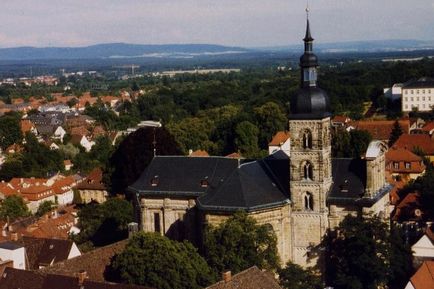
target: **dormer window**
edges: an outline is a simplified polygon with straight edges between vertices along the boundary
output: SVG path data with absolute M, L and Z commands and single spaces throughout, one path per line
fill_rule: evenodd
M 205 178 L 201 180 L 200 184 L 202 188 L 205 188 L 209 186 L 208 176 L 205 177 Z
M 154 187 L 158 186 L 159 182 L 159 177 L 160 176 L 156 175 L 151 179 L 151 186 Z
M 399 169 L 399 163 L 398 162 L 394 162 L 393 165 L 394 165 L 394 169 Z
M 408 169 L 412 168 L 411 167 L 411 163 L 407 162 L 405 164 L 405 168 Z

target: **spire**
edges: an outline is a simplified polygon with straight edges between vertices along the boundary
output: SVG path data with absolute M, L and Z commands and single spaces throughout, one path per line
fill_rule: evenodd
M 306 12 L 306 21 L 307 19 L 306 32 L 304 40 L 303 38 L 304 42 L 312 42 L 314 40 L 311 35 L 310 29 L 309 18 L 309 14 L 310 10 L 308 5 L 307 3 Z

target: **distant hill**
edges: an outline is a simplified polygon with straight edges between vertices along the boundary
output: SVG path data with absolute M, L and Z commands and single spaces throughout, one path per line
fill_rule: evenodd
M 408 51 L 423 50 L 434 49 L 434 41 L 406 40 L 375 40 L 371 41 L 353 41 L 349 42 L 327 43 L 315 43 L 314 46 L 315 51 L 319 53 L 327 53 L 368 52 L 387 52 Z M 262 50 L 285 52 L 299 52 L 303 47 L 301 43 L 296 45 L 269 47 L 260 47 L 255 49 L 262 51 Z
M 60 59 L 88 59 L 133 58 L 193 58 L 199 56 L 209 56 L 244 53 L 248 52 L 248 49 L 237 47 L 230 47 L 218 45 L 200 44 L 179 44 L 157 45 L 145 45 L 118 43 L 101 44 L 84 47 L 46 47 L 42 48 L 28 47 L 6 48 L 0 49 L 0 60 L 37 60 Z

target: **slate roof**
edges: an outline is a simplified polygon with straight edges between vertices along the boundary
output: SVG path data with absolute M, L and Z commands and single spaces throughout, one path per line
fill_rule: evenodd
M 352 159 L 348 158 L 336 158 L 332 160 L 332 170 L 333 184 L 327 198 L 327 202 L 330 204 L 339 205 L 353 205 L 366 207 L 370 207 L 379 199 L 389 192 L 392 188 L 392 186 L 388 185 L 378 192 L 374 199 L 363 198 L 366 186 L 366 164 L 365 160 L 357 158 Z
M 254 266 L 239 273 L 231 277 L 231 281 L 221 281 L 217 283 L 204 289 L 281 289 L 281 288 L 274 278 L 272 274 L 262 271 L 255 266 Z
M 246 161 L 221 157 L 190 157 L 158 156 L 154 158 L 136 182 L 129 187 L 130 191 L 149 196 L 187 196 L 198 197 L 198 208 L 205 210 L 216 210 L 231 211 L 243 209 L 248 211 L 280 205 L 289 202 L 289 160 L 281 154 L 276 154 L 259 161 Z
M 434 79 L 432 78 L 424 77 L 416 80 L 412 80 L 408 82 L 406 82 L 403 86 L 404 89 L 419 88 L 433 88 L 434 86 Z

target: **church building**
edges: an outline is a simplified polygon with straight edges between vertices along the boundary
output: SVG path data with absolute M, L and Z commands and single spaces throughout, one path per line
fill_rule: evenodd
M 308 18 L 304 41 L 304 54 L 300 57 L 301 79 L 300 89 L 292 96 L 288 124 L 288 129 L 290 138 L 289 153 L 282 150 L 275 151 L 266 158 L 252 161 L 221 157 L 155 156 L 136 182 L 128 188 L 135 197 L 140 229 L 149 232 L 158 232 L 175 239 L 188 239 L 199 243 L 205 226 L 218 225 L 237 211 L 244 210 L 260 224 L 266 224 L 276 233 L 278 250 L 282 265 L 289 261 L 304 266 L 314 266 L 318 260 L 315 249 L 329 229 L 334 229 L 347 214 L 360 214 L 375 213 L 387 218 L 389 214 L 388 204 L 390 187 L 385 180 L 385 153 L 388 147 L 380 141 L 373 141 L 369 146 L 365 155 L 355 159 L 333 159 L 331 153 L 331 123 L 330 103 L 326 92 L 317 86 L 318 57 L 313 53 L 313 41 Z

